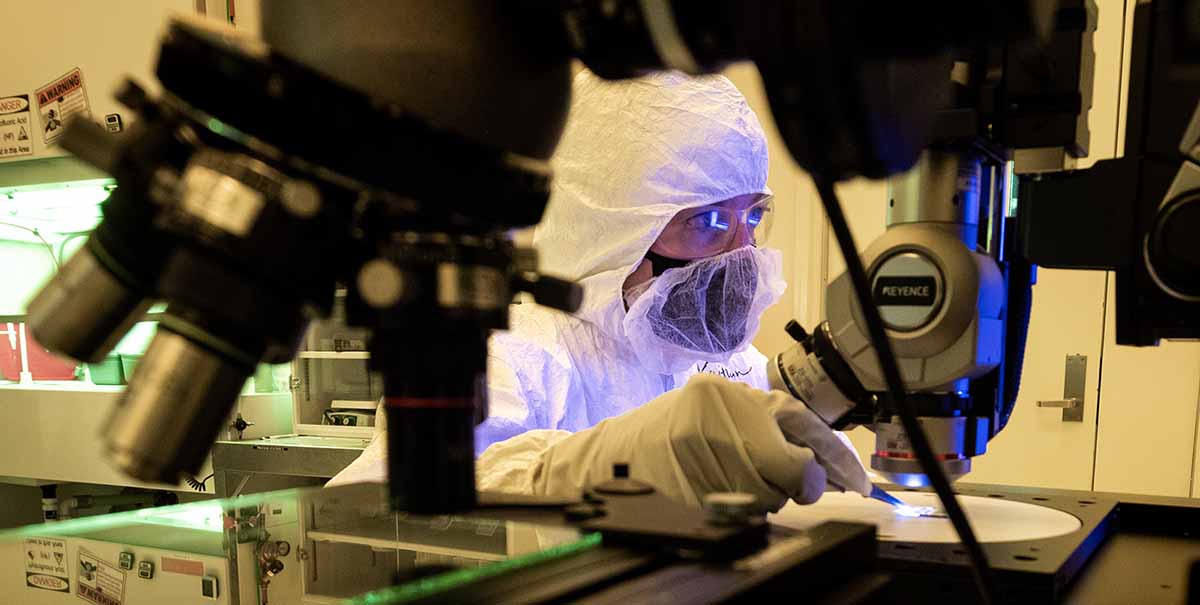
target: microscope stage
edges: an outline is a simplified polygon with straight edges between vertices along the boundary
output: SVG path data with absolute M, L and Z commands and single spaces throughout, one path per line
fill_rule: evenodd
M 1114 530 L 1118 500 L 1083 492 L 959 484 L 954 487 L 996 575 L 1002 591 L 1016 602 L 1052 602 L 1061 599 L 1070 584 Z M 769 520 L 776 525 L 801 528 L 832 520 L 863 522 L 877 525 L 879 566 L 883 570 L 892 573 L 897 593 L 908 595 L 907 603 L 944 601 L 949 595 L 974 596 L 967 569 L 968 557 L 933 493 L 883 486 L 910 506 L 933 508 L 932 516 L 906 516 L 887 504 L 854 494 L 826 493 L 814 506 L 789 505 Z
M 877 537 L 882 541 L 933 543 L 954 543 L 959 541 L 949 519 L 944 516 L 935 494 L 924 492 L 893 492 L 914 509 L 925 508 L 932 513 L 914 510 L 909 513 L 879 501 L 863 497 L 854 493 L 826 493 L 816 504 L 804 506 L 791 503 L 770 519 L 774 524 L 797 528 L 807 528 L 825 521 L 853 521 L 877 525 Z M 1077 516 L 1046 506 L 1000 498 L 963 495 L 959 499 L 980 541 L 984 543 L 1034 540 L 1069 534 L 1079 529 L 1083 524 Z

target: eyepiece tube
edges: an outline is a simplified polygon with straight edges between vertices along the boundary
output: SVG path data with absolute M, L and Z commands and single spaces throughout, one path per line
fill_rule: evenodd
M 387 412 L 388 434 L 388 474 L 391 502 L 393 509 L 418 514 L 451 514 L 472 509 L 476 505 L 474 428 L 486 417 L 486 336 L 469 322 L 429 321 L 431 336 L 442 330 L 444 342 L 424 350 L 413 347 L 380 351 L 385 384 L 384 403 Z M 397 335 L 376 333 L 372 345 L 381 347 L 402 341 Z
M 388 413 L 389 478 L 393 505 L 397 510 L 420 514 L 444 514 L 472 509 L 476 505 L 474 451 L 475 407 L 469 399 L 399 397 L 385 397 Z
M 93 238 L 69 259 L 67 263 L 45 284 L 28 305 L 28 325 L 34 338 L 51 351 L 80 361 L 96 363 L 102 360 L 148 309 L 152 301 L 144 298 L 141 293 L 127 286 L 99 261 L 92 247 L 98 245 Z
M 253 372 L 253 366 L 233 361 L 169 329 L 160 327 L 135 372 L 118 407 L 113 411 L 104 430 L 107 449 L 114 465 L 135 479 L 174 484 L 183 472 L 195 474 L 228 416 L 245 382 Z

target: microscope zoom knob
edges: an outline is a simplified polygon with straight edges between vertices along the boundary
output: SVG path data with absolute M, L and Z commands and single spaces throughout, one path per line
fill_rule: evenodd
M 131 79 L 127 79 L 122 82 L 114 93 L 115 99 L 120 103 L 135 112 L 142 114 L 150 105 L 151 100 L 148 93 L 138 83 Z
M 803 342 L 809 338 L 808 332 L 795 320 L 789 320 L 785 327 L 785 332 L 797 342 Z

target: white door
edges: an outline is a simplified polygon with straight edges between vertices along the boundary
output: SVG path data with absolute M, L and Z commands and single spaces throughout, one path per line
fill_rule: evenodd
M 1100 395 L 1094 489 L 1100 491 L 1128 492 L 1181 497 L 1200 497 L 1200 342 L 1164 342 L 1158 347 L 1128 347 L 1115 344 L 1114 289 L 1110 287 L 1108 295 L 1109 306 L 1103 355 L 1104 363 Z M 1113 8 L 1109 20 L 1116 18 L 1117 8 L 1124 7 L 1125 31 L 1132 31 L 1134 13 L 1132 0 L 1109 0 L 1101 3 L 1101 9 Z M 1114 148 L 1123 150 L 1125 114 L 1120 111 L 1115 131 L 1111 131 Z M 1129 41 L 1123 51 L 1128 62 Z M 1128 92 L 1123 89 L 1121 108 Z
M 1116 346 L 1114 314 L 1110 312 L 1107 324 L 1100 401 L 1094 489 L 1098 491 L 1125 492 L 1181 497 L 1196 495 L 1194 460 L 1197 454 L 1198 400 L 1200 396 L 1200 342 L 1163 342 L 1157 347 Z M 1114 293 L 1110 291 L 1109 301 L 1112 305 Z
M 973 471 L 965 481 L 1084 490 L 1091 489 L 1095 449 L 1098 392 L 1103 336 L 1106 274 L 1097 271 L 1039 270 L 1018 401 L 1008 426 L 990 443 L 986 455 L 975 458 Z M 1077 354 L 1087 356 L 1087 366 L 1083 422 L 1063 422 L 1061 409 L 1037 407 L 1037 400 L 1058 400 L 1063 398 L 1066 356 Z

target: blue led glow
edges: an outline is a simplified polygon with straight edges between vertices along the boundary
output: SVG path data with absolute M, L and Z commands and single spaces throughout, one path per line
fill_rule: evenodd
M 907 517 L 920 517 L 933 515 L 936 509 L 930 506 L 899 505 L 895 507 L 895 513 L 900 516 Z
M 892 480 L 899 480 L 896 482 L 905 487 L 914 488 L 922 488 L 928 486 L 929 482 L 927 477 L 923 474 L 917 473 L 902 473 Z

